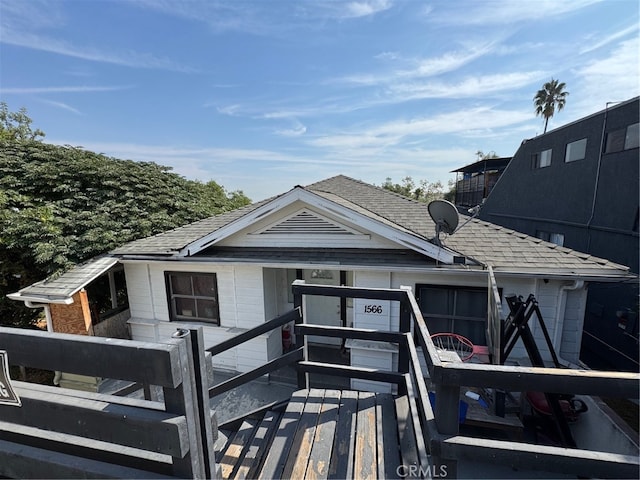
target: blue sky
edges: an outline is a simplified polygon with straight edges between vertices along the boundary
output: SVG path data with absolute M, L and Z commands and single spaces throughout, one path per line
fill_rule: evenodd
M 46 142 L 79 146 L 120 158 L 151 161 L 170 166 L 186 178 L 217 181 L 228 190 L 241 189 L 255 201 L 341 173 L 379 186 L 388 177 L 399 182 L 404 176 L 446 183 L 455 176 L 449 171 L 475 161 L 477 150 L 511 157 L 523 139 L 542 133 L 544 120 L 534 115 L 532 97 L 552 77 L 567 83 L 568 105 L 550 121 L 549 130 L 605 108 L 606 103 L 625 100 L 640 94 L 639 6 L 637 0 L 400 1 L 396 0 L 316 1 L 74 0 L 0 0 L 0 97 L 13 111 L 26 106 L 35 126 L 47 132 Z

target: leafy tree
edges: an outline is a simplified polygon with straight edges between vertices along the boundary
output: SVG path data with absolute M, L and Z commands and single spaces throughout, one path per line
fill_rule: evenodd
M 495 151 L 491 151 L 485 154 L 482 150 L 478 150 L 476 153 L 477 159 L 478 161 L 483 160 L 489 159 L 500 158 L 496 153 Z
M 554 115 L 556 110 L 561 111 L 564 107 L 566 102 L 566 98 L 569 94 L 569 92 L 564 91 L 566 84 L 552 78 L 551 81 L 545 83 L 542 88 L 538 91 L 533 99 L 536 113 L 536 116 L 541 116 L 545 118 L 544 129 L 544 134 L 546 132 L 549 119 Z
M 7 140 L 0 140 L 0 324 L 28 324 L 39 311 L 26 309 L 17 302 L 8 300 L 5 295 L 46 277 L 63 271 L 74 265 L 135 239 L 145 237 L 248 204 L 250 200 L 240 191 L 229 193 L 214 181 L 205 183 L 189 180 L 156 163 L 120 160 L 69 146 L 57 146 L 26 139 L 18 140 L 17 136 Z
M 433 200 L 443 198 L 444 194 L 444 187 L 441 181 L 429 182 L 425 180 L 421 180 L 417 186 L 411 176 L 404 177 L 401 184 L 396 183 L 395 184 L 389 176 L 382 185 L 382 188 L 421 202 L 427 203 Z
M 26 108 L 22 107 L 18 112 L 11 112 L 5 102 L 0 102 L 0 140 L 14 140 L 16 141 L 37 140 L 45 137 L 45 133 L 39 129 L 33 130 L 31 128 L 32 119 L 28 116 Z

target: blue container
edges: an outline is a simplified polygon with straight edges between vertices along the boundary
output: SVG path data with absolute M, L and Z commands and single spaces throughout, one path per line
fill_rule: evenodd
M 459 404 L 459 423 L 461 424 L 465 422 L 467 413 L 468 404 L 460 399 Z M 436 396 L 434 392 L 429 392 L 429 398 L 432 408 L 435 409 L 436 400 Z

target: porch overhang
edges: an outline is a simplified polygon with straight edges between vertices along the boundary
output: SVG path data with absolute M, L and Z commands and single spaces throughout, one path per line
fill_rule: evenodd
M 83 264 L 77 266 L 66 272 L 58 277 L 48 279 L 34 284 L 6 296 L 12 300 L 22 301 L 28 306 L 35 304 L 72 304 L 74 301 L 72 297 L 83 288 L 96 279 L 111 269 L 119 261 L 117 257 L 105 256 L 101 256 L 90 260 Z

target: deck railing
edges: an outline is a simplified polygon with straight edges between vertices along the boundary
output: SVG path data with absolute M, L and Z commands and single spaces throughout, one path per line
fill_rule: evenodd
M 162 344 L 0 327 L 0 350 L 5 350 L 12 365 L 120 380 L 133 383 L 132 391 L 146 385 L 162 387 L 164 401 L 153 401 L 73 390 L 17 381 L 11 382 L 21 402 L 20 406 L 0 404 L 0 478 L 213 478 L 216 474 L 212 451 L 215 433 L 208 401 L 202 383 L 207 377 L 202 330 L 181 330 Z
M 411 288 L 383 289 L 329 286 L 308 284 L 298 280 L 292 284 L 295 310 L 207 350 L 215 355 L 266 332 L 293 321 L 296 344 L 293 351 L 251 372 L 242 374 L 208 390 L 211 397 L 289 364 L 297 365 L 299 388 L 309 388 L 308 374 L 314 373 L 391 383 L 398 385 L 398 393 L 408 398 L 420 472 L 437 472 L 440 465 L 446 465 L 449 479 L 457 476 L 457 461 L 481 461 L 488 458 L 521 469 L 543 470 L 613 478 L 637 478 L 640 465 L 638 457 L 602 452 L 537 445 L 519 442 L 491 440 L 459 435 L 459 402 L 461 388 L 475 387 L 515 391 L 539 391 L 564 394 L 603 395 L 609 397 L 638 398 L 640 394 L 640 375 L 630 373 L 493 365 L 441 361 Z M 305 324 L 302 314 L 303 297 L 308 295 L 395 301 L 400 305 L 399 331 L 386 331 Z M 390 371 L 314 362 L 307 359 L 306 338 L 310 335 L 337 338 L 388 342 L 398 345 L 398 370 Z M 432 409 L 426 378 L 435 390 L 437 401 Z M 421 370 L 419 352 L 427 363 L 427 373 Z
M 459 401 L 461 387 L 475 387 L 519 391 L 539 391 L 564 394 L 576 394 L 626 398 L 640 398 L 640 376 L 634 373 L 476 364 L 456 362 L 442 362 L 432 341 L 426 324 L 410 288 L 399 289 L 371 289 L 309 285 L 297 280 L 292 286 L 297 305 L 301 304 L 301 295 L 319 295 L 346 298 L 364 298 L 396 301 L 400 303 L 400 332 L 402 339 L 393 338 L 393 332 L 367 332 L 368 338 L 399 343 L 398 372 L 366 371 L 362 369 L 313 366 L 312 371 L 305 360 L 300 363 L 303 370 L 338 374 L 347 374 L 354 377 L 398 383 L 401 393 L 408 393 L 413 405 L 417 433 L 422 432 L 426 441 L 426 448 L 436 464 L 447 464 L 449 475 L 455 475 L 457 460 L 479 461 L 488 458 L 497 459 L 515 467 L 573 473 L 577 475 L 623 478 L 636 478 L 640 467 L 639 457 L 603 452 L 535 445 L 519 442 L 488 440 L 459 435 Z M 428 397 L 427 385 L 424 378 L 427 373 L 438 400 L 432 410 Z M 323 328 L 305 326 L 296 328 L 296 335 L 302 336 L 312 331 L 314 335 L 321 334 Z M 330 329 L 332 335 L 352 338 L 348 329 L 334 328 Z M 417 351 L 422 351 L 429 372 L 422 372 Z M 393 381 L 402 375 L 405 381 Z M 357 335 L 366 335 L 361 330 Z M 426 469 L 429 465 L 421 464 Z

